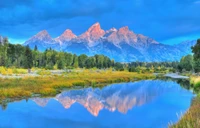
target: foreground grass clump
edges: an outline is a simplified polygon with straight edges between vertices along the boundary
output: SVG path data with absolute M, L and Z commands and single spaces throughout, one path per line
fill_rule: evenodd
M 190 108 L 186 113 L 180 120 L 177 124 L 173 125 L 172 128 L 200 128 L 200 92 L 199 94 L 200 88 L 200 77 L 198 76 L 190 76 L 190 85 L 193 86 L 194 90 L 198 95 L 193 101 Z
M 171 127 L 174 128 L 200 128 L 200 96 L 197 96 L 193 101 L 191 106 L 187 113 L 183 116 L 179 122 L 173 126 Z
M 200 90 L 200 77 L 198 76 L 191 76 L 190 79 L 190 83 L 193 87 L 195 91 L 195 92 L 199 92 Z
M 64 74 L 60 76 L 54 75 L 43 76 L 37 77 L 27 77 L 21 78 L 15 79 L 17 78 L 9 79 L 0 79 L 0 99 L 13 98 L 17 98 L 30 97 L 36 94 L 39 94 L 43 96 L 51 96 L 55 95 L 65 88 L 70 88 L 74 86 L 83 86 L 81 87 L 90 86 L 103 86 L 109 83 L 124 82 L 139 80 L 144 79 L 152 79 L 156 77 L 152 74 L 148 74 L 148 73 L 144 74 L 132 73 L 124 71 L 123 72 L 113 71 L 99 71 L 85 70 L 81 72 L 72 72 Z
M 47 70 L 41 70 L 37 71 L 37 74 L 42 76 L 45 75 L 51 75 L 51 72 Z
M 27 69 L 15 68 L 6 68 L 1 66 L 0 69 L 0 74 L 4 75 L 8 75 L 19 74 L 27 74 Z

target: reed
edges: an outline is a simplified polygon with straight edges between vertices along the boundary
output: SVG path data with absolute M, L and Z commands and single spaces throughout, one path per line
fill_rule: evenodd
M 174 128 L 200 128 L 200 109 L 199 111 L 200 107 L 200 96 L 197 96 L 193 101 L 191 106 L 189 110 L 187 111 L 185 115 L 181 117 L 180 121 L 176 124 L 172 126 L 169 127 Z
M 194 91 L 198 94 L 196 98 L 193 99 L 190 109 L 183 115 L 178 123 L 169 127 L 174 128 L 200 128 L 200 92 L 199 94 L 200 88 L 200 76 L 190 76 L 190 84 L 194 89 Z
M 199 93 L 200 89 L 200 76 L 190 76 L 190 85 L 193 86 L 195 92 Z

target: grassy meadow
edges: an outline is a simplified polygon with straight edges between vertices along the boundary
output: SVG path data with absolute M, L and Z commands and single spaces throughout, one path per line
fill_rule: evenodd
M 41 96 L 51 96 L 55 95 L 61 91 L 66 88 L 71 88 L 75 86 L 87 87 L 88 86 L 96 87 L 96 86 L 100 87 L 110 83 L 126 82 L 130 81 L 134 81 L 144 79 L 152 79 L 156 77 L 151 73 L 137 73 L 125 71 L 121 71 L 103 70 L 91 70 L 83 69 L 79 71 L 77 71 L 63 72 L 63 73 L 59 75 L 55 74 L 51 74 L 51 72 L 47 70 L 38 70 L 37 73 L 38 76 L 32 77 L 34 76 L 28 76 L 28 75 L 21 78 L 0 78 L 0 99 L 15 98 L 20 98 L 31 97 L 37 94 Z

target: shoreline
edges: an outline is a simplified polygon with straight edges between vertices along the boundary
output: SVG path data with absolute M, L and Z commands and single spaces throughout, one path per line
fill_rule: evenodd
M 177 73 L 168 73 L 164 75 L 164 76 L 176 79 L 189 79 L 189 77 L 188 76 L 180 75 Z
M 199 128 L 200 126 L 200 96 L 199 89 L 200 77 L 198 76 L 191 76 L 189 77 L 190 85 L 194 90 L 197 90 L 193 92 L 197 95 L 196 96 L 193 100 L 190 107 L 187 112 L 183 115 L 182 116 L 179 121 L 175 124 L 174 124 L 171 126 L 168 127 L 173 128 Z
M 62 72 L 47 74 L 40 75 L 35 72 L 28 75 L 26 74 L 22 74 L 21 77 L 14 77 L 11 75 L 5 75 L 10 77 L 3 77 L 5 78 L 0 77 L 0 82 L 2 83 L 0 86 L 0 104 L 3 108 L 7 103 L 24 99 L 36 97 L 50 97 L 60 93 L 63 89 L 72 89 L 75 87 L 103 87 L 106 85 L 114 83 L 130 82 L 134 82 L 139 80 L 156 79 L 157 75 L 150 73 L 140 73 L 123 71 L 99 70 L 101 71 L 81 70 L 70 72 L 66 72 L 65 73 L 63 69 Z M 199 96 L 195 97 L 194 96 L 194 100 L 189 109 L 180 119 L 177 123 L 168 127 L 177 128 L 181 128 L 185 122 L 191 122 L 190 119 L 188 121 L 188 115 L 194 111 L 196 111 L 196 106 L 200 107 L 200 100 Z M 190 85 L 194 88 L 195 80 L 190 77 L 179 75 L 175 73 L 170 73 L 166 74 L 163 74 L 157 78 L 162 77 L 160 78 L 166 77 L 174 79 L 185 79 L 190 81 Z M 195 117 L 200 120 L 200 114 L 199 117 Z M 194 122 L 195 118 L 192 118 L 193 123 Z M 19 75 L 14 75 L 15 76 L 21 76 Z M 197 111 L 200 113 L 200 110 Z M 53 71 L 56 72 L 58 71 Z
M 135 73 L 124 71 L 103 71 L 99 72 L 93 71 L 84 70 L 83 72 L 72 72 L 60 75 L 47 75 L 34 77 L 26 76 L 28 77 L 18 78 L 0 78 L 1 85 L 0 86 L 0 100 L 4 100 L 10 98 L 10 99 L 15 98 L 29 98 L 35 95 L 46 96 L 50 96 L 58 94 L 62 90 L 67 88 L 71 88 L 77 86 L 83 87 L 85 86 L 98 87 L 102 87 L 108 84 L 113 83 L 127 82 L 132 81 L 132 82 L 145 79 L 152 79 L 156 78 L 156 76 L 150 73 L 141 74 L 139 73 Z

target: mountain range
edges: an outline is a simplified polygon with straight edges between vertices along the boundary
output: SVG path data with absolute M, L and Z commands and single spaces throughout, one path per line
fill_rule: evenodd
M 78 36 L 74 34 L 71 30 L 67 29 L 63 34 L 56 38 L 52 38 L 46 30 L 40 32 L 34 36 L 24 43 L 24 45 L 29 45 L 33 49 L 36 45 L 40 51 L 43 51 L 50 47 L 55 50 L 59 51 L 63 51 L 73 53 L 80 55 L 81 54 L 85 54 L 91 56 L 97 54 L 103 54 L 107 56 L 116 61 L 124 62 L 141 61 L 145 61 L 149 62 L 156 61 L 158 62 L 163 61 L 180 61 L 181 57 L 191 53 L 191 46 L 195 45 L 197 41 L 187 41 L 173 46 L 160 43 L 149 37 L 145 36 L 141 34 L 137 34 L 130 30 L 127 26 L 121 28 L 117 30 L 116 28 L 112 28 L 106 31 L 102 29 L 99 23 L 96 23 L 90 27 L 87 31 L 82 34 Z

